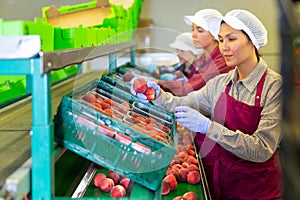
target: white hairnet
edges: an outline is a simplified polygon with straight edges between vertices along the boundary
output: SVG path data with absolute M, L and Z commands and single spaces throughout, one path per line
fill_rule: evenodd
M 265 27 L 259 19 L 254 15 L 248 11 L 239 9 L 235 9 L 226 13 L 226 14 L 222 19 L 224 22 L 233 28 L 237 30 L 243 30 L 249 37 L 256 48 L 258 49 L 267 44 L 267 31 Z
M 175 41 L 169 45 L 171 47 L 175 49 L 177 49 L 185 51 L 190 51 L 195 55 L 199 55 L 202 51 L 199 49 L 195 48 L 193 42 L 192 33 L 188 32 L 184 32 L 176 36 Z
M 218 22 L 219 22 L 216 17 L 222 17 L 222 15 L 218 10 L 212 9 L 202 9 L 198 11 L 192 16 L 185 16 L 184 19 L 185 23 L 189 24 L 187 25 L 192 25 L 193 23 L 198 26 L 202 27 L 204 30 L 208 31 L 213 35 L 216 40 L 218 40 Z

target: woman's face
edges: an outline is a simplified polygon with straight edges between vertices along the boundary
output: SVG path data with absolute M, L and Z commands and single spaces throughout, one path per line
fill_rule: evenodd
M 220 42 L 219 43 L 219 48 L 221 53 L 225 59 L 227 65 L 230 66 L 236 66 L 241 65 L 246 62 L 252 58 L 253 58 L 253 53 L 255 56 L 255 48 L 252 43 L 248 38 L 242 31 L 234 29 L 226 23 L 222 23 L 220 28 L 219 37 Z
M 213 37 L 210 33 L 210 32 L 205 30 L 201 27 L 194 24 L 192 24 L 192 33 L 193 41 L 195 48 L 200 49 L 200 48 L 204 48 L 204 49 L 210 45 L 214 42 L 214 38 Z

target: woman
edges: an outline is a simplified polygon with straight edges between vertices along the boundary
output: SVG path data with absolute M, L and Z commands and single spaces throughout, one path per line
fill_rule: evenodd
M 188 81 L 184 82 L 176 80 L 170 81 L 157 81 L 161 88 L 177 96 L 183 96 L 187 95 L 191 91 L 197 90 L 204 86 L 208 80 L 214 77 L 219 74 L 226 73 L 232 69 L 232 68 L 227 65 L 218 48 L 218 39 L 217 35 L 216 22 L 215 17 L 222 16 L 220 12 L 214 9 L 202 9 L 197 12 L 192 16 L 185 16 L 185 21 L 188 25 L 192 26 L 192 33 L 193 41 L 195 48 L 199 49 L 203 49 L 203 52 L 199 58 L 194 62 L 192 67 L 188 75 L 187 74 Z
M 150 87 L 155 88 L 157 99 L 153 101 L 154 104 L 175 113 L 176 121 L 191 130 L 197 132 L 196 137 L 205 136 L 205 139 L 195 138 L 196 142 L 203 141 L 198 144 L 201 151 L 207 140 L 215 142 L 214 148 L 216 161 L 210 164 L 213 169 L 212 177 L 208 177 L 214 186 L 214 199 L 282 199 L 282 193 L 281 168 L 279 159 L 278 148 L 283 136 L 281 130 L 281 115 L 282 79 L 280 75 L 268 68 L 266 63 L 258 54 L 258 50 L 267 43 L 267 31 L 259 19 L 248 11 L 235 9 L 229 12 L 221 20 L 219 35 L 219 48 L 226 61 L 227 65 L 236 66 L 234 70 L 211 79 L 201 90 L 190 93 L 185 97 L 176 97 L 160 89 L 156 83 L 151 81 L 146 84 Z M 203 111 L 212 115 L 210 120 L 198 111 Z M 142 94 L 136 94 L 141 99 L 146 99 Z
M 174 65 L 170 66 L 158 66 L 154 64 L 150 64 L 148 67 L 148 72 L 155 78 L 156 78 L 167 81 L 179 79 L 186 77 L 189 74 L 195 60 L 200 54 L 202 50 L 198 49 L 195 48 L 193 44 L 192 33 L 186 32 L 185 32 L 176 36 L 175 40 L 169 46 L 174 49 L 176 50 L 177 55 L 179 62 Z

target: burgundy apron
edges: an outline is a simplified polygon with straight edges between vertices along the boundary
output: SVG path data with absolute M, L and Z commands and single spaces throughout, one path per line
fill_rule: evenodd
M 200 152 L 200 155 L 202 159 L 206 177 L 210 193 L 212 199 L 215 199 L 214 191 L 213 174 L 215 164 L 218 162 L 219 154 L 219 148 L 220 148 L 218 144 L 209 138 L 204 134 L 197 133 L 194 139 L 198 152 Z
M 219 146 L 218 150 L 219 156 L 214 166 L 213 177 L 215 195 L 215 199 L 234 199 L 261 200 L 282 199 L 281 174 L 281 169 L 278 151 L 278 149 L 268 161 L 261 163 L 257 163 L 241 159 L 230 152 Z M 216 105 L 215 112 L 215 120 L 219 123 L 224 123 L 224 126 L 234 131 L 239 130 L 246 134 L 252 135 L 254 133 L 258 126 L 262 109 L 260 106 L 260 99 L 266 75 L 266 71 L 258 84 L 256 94 L 255 105 L 251 106 L 236 100 L 228 94 L 231 86 L 231 83 L 226 86 L 225 92 L 222 93 Z

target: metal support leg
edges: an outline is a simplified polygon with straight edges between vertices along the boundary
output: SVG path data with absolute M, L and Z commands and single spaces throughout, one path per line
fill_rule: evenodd
M 32 131 L 31 129 L 32 137 L 32 199 L 41 199 L 45 200 L 50 199 L 54 196 L 54 160 L 53 156 L 54 142 L 54 131 L 52 121 L 52 115 L 51 92 L 50 74 L 43 74 L 41 70 L 42 68 L 42 58 L 36 58 L 32 61 L 34 72 L 32 78 L 32 83 L 33 87 L 32 94 Z
M 117 64 L 116 53 L 113 53 L 109 54 L 109 71 L 110 71 L 116 68 L 117 66 Z
M 135 64 L 135 49 L 136 48 L 132 47 L 130 49 L 130 62 L 133 67 Z
M 32 86 L 33 88 L 32 83 L 32 76 L 30 75 L 26 75 L 26 94 L 28 94 L 32 93 Z

